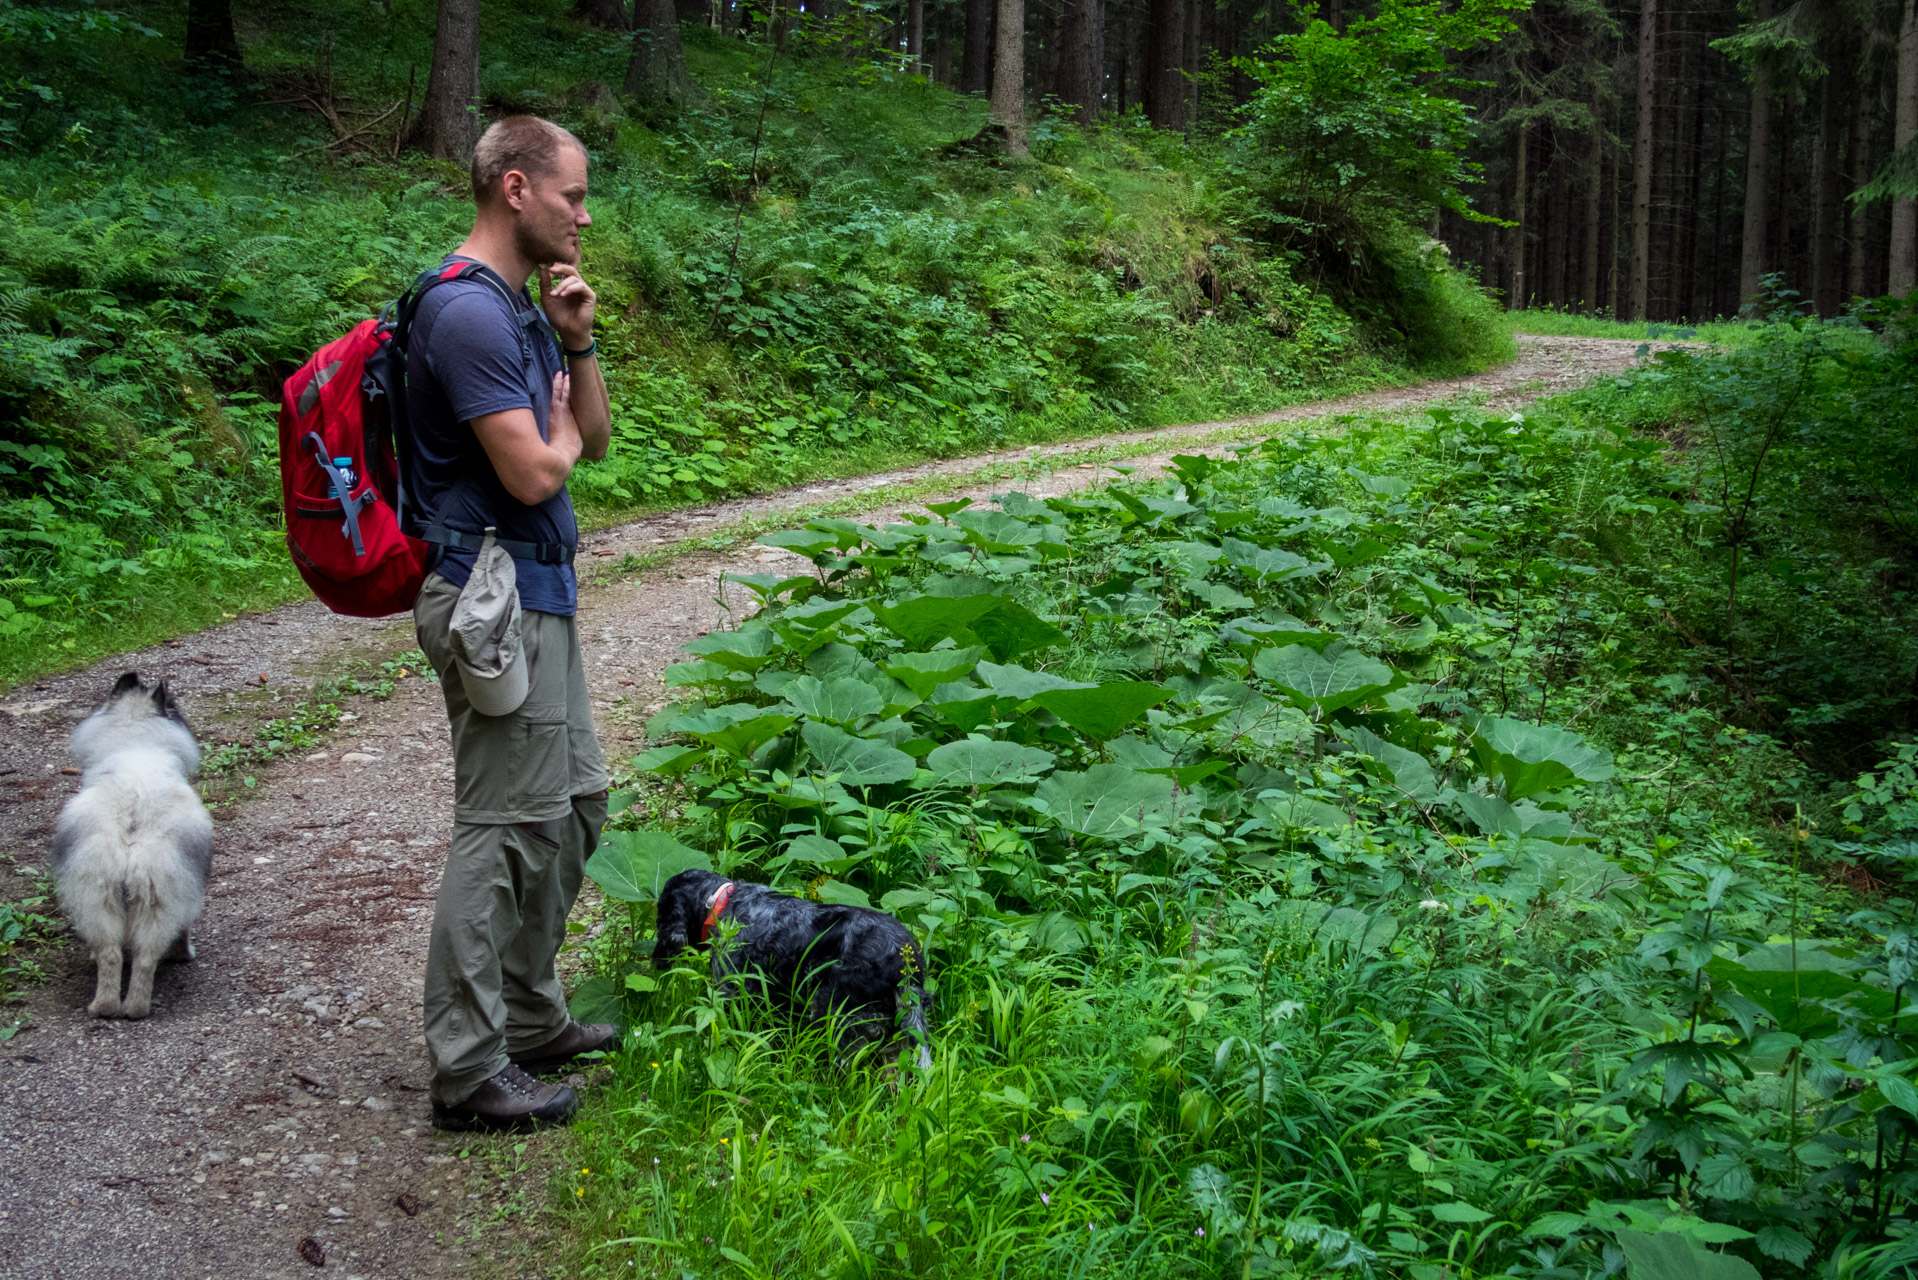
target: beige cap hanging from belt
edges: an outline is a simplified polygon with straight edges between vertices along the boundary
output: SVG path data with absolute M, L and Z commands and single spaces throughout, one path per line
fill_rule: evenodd
M 529 672 L 521 641 L 521 610 L 516 587 L 516 571 L 512 557 L 496 544 L 494 528 L 488 527 L 469 578 L 452 612 L 450 645 L 468 700 L 476 711 L 487 716 L 506 716 L 519 708 L 529 692 Z

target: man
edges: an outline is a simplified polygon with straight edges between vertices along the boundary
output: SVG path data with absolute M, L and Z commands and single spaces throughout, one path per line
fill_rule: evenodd
M 565 483 L 578 459 L 604 457 L 610 434 L 609 398 L 594 355 L 594 292 L 578 274 L 579 234 L 586 227 L 587 155 L 571 133 L 538 117 L 516 116 L 493 123 L 477 144 L 471 173 L 477 209 L 473 232 L 443 265 L 477 264 L 486 269 L 436 283 L 421 298 L 409 328 L 407 500 L 436 559 L 414 608 L 419 642 L 440 677 L 451 726 L 456 786 L 453 840 L 436 903 L 423 995 L 436 1126 L 454 1129 L 520 1127 L 563 1120 L 579 1105 L 572 1089 L 530 1076 L 614 1043 L 614 1027 L 572 1022 L 554 968 L 566 921 L 605 817 L 608 777 L 592 724 L 576 627 L 575 518 Z M 502 576 L 506 601 L 518 590 L 517 638 L 504 644 L 525 667 L 524 699 L 491 700 L 452 633 L 480 587 Z M 535 271 L 541 281 L 538 307 L 525 289 Z M 511 614 L 495 609 L 500 633 L 511 629 Z M 510 559 L 482 543 L 490 529 Z M 478 560 L 480 581 L 461 605 Z

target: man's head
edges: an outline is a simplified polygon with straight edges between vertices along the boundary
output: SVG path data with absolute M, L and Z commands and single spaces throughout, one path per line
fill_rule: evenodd
M 587 191 L 587 156 L 582 143 L 566 129 L 538 117 L 522 115 L 499 119 L 484 132 L 476 147 L 472 167 L 472 182 L 480 220 L 509 219 L 519 252 L 534 263 L 579 263 L 579 231 L 591 222 L 583 204 Z

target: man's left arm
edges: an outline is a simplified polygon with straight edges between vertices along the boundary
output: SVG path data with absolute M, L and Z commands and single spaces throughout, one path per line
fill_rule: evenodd
M 585 350 L 594 345 L 593 329 L 596 295 L 571 264 L 559 263 L 540 267 L 541 306 L 567 350 Z M 606 457 L 610 440 L 610 402 L 599 362 L 595 356 L 582 359 L 568 359 L 572 412 L 581 436 L 582 458 L 595 461 Z

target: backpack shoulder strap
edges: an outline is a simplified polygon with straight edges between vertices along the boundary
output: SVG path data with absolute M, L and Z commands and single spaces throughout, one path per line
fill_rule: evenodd
M 536 329 L 549 341 L 557 341 L 541 308 L 522 309 L 511 287 L 493 269 L 473 260 L 458 260 L 422 274 L 398 303 L 394 340 L 405 350 L 413 319 L 425 294 L 433 287 L 450 280 L 477 279 L 490 287 L 506 306 L 518 336 L 529 397 L 537 401 L 537 389 L 531 381 L 538 373 L 527 329 Z M 544 564 L 571 564 L 575 550 L 572 544 L 526 542 L 496 538 L 495 542 L 511 556 Z M 443 550 L 479 550 L 483 536 L 445 526 L 436 511 L 420 533 L 421 539 Z M 445 510 L 472 479 L 473 465 L 465 466 L 442 500 L 440 510 Z

